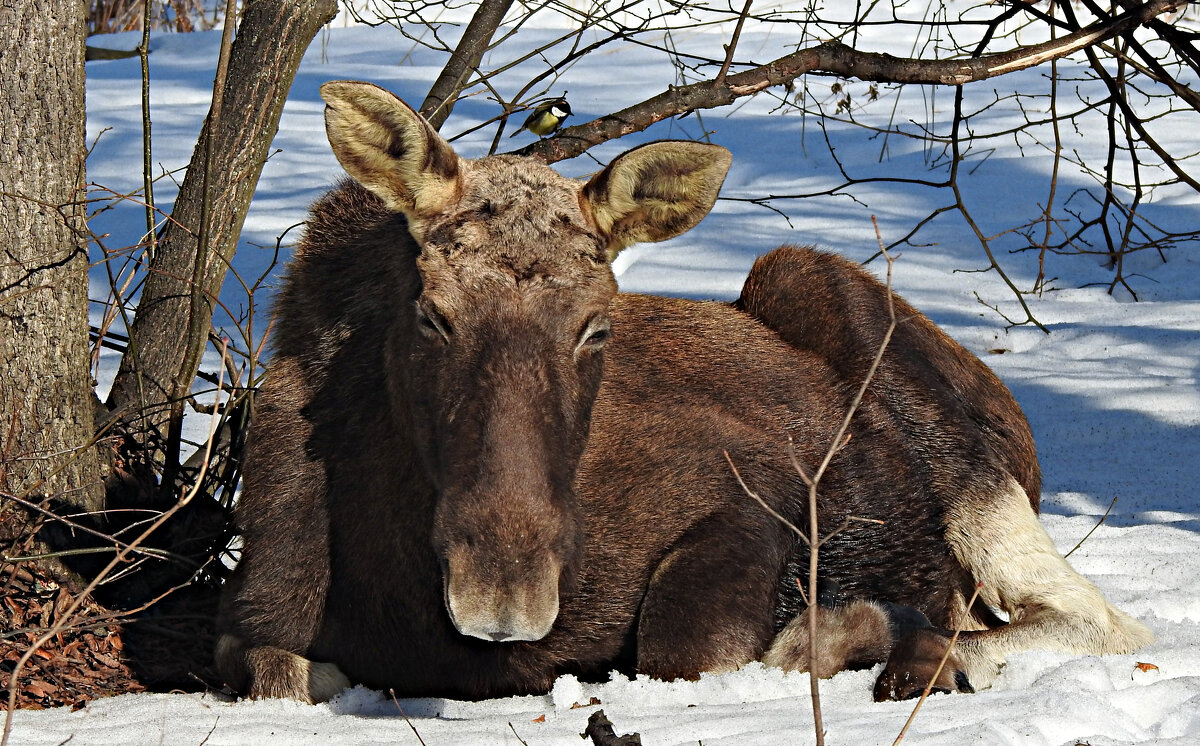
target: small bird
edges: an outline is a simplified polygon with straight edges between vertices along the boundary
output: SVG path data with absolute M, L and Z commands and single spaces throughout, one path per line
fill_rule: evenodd
M 570 106 L 566 99 L 560 97 L 537 106 L 528 117 L 520 128 L 509 137 L 513 137 L 526 130 L 543 137 L 552 134 L 559 129 L 565 119 L 572 114 Z

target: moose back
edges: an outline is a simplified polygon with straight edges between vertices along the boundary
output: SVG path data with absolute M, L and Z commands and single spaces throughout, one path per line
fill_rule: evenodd
M 966 628 L 935 687 L 966 692 L 987 684 L 1008 653 L 1036 646 L 1083 653 L 1125 653 L 1151 640 L 1147 628 L 1114 608 L 1058 554 L 1036 518 L 1040 476 L 1029 426 L 1009 392 L 984 365 L 897 297 L 897 331 L 843 442 L 833 438 L 888 328 L 888 290 L 856 266 L 824 253 L 785 247 L 759 259 L 735 305 L 618 293 L 609 262 L 632 242 L 664 240 L 690 229 L 710 210 L 731 161 L 723 148 L 691 142 L 656 142 L 626 152 L 585 184 L 562 177 L 538 160 L 505 156 L 463 160 L 415 112 L 386 91 L 365 83 L 337 82 L 322 86 L 330 145 L 352 179 L 316 203 L 278 301 L 274 360 L 256 406 L 238 515 L 245 551 L 223 598 L 217 663 L 230 684 L 250 696 L 324 700 L 351 683 L 394 689 L 401 696 L 485 697 L 546 691 L 561 673 L 600 678 L 615 669 L 671 679 L 736 668 L 754 660 L 805 671 L 809 664 L 809 616 L 817 615 L 817 674 L 886 661 L 875 696 L 904 698 L 926 686 L 949 642 L 945 629 Z M 860 517 L 821 548 L 819 604 L 806 605 L 795 580 L 808 565 L 808 546 L 775 514 L 807 526 L 809 474 L 832 447 L 836 454 L 819 484 L 818 519 L 824 533 Z M 981 601 L 967 606 L 977 582 Z

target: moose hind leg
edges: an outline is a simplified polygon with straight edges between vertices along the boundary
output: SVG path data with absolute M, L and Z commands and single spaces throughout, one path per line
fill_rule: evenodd
M 933 627 L 921 611 L 910 607 L 891 603 L 855 599 L 848 602 L 810 607 L 781 630 L 762 659 L 765 665 L 802 672 L 814 669 L 819 678 L 830 677 L 841 671 L 864 669 L 898 656 L 906 662 L 901 675 L 881 676 L 876 686 L 876 698 L 908 698 L 914 690 L 919 693 L 932 680 L 935 691 L 974 691 L 957 657 L 952 654 L 941 664 L 948 632 Z M 816 615 L 816 647 L 815 664 L 810 656 L 813 649 L 810 622 Z M 898 695 L 880 697 L 881 690 Z M 910 687 L 907 683 L 919 681 L 919 687 Z
M 701 672 L 727 672 L 760 658 L 774 631 L 773 609 L 779 568 L 783 565 L 784 551 L 770 548 L 786 546 L 779 524 L 738 525 L 736 520 L 711 519 L 692 529 L 676 544 L 655 569 L 641 607 L 637 632 L 637 671 L 662 679 L 696 679 Z
M 949 511 L 946 536 L 956 557 L 981 586 L 980 600 L 1009 614 L 1009 623 L 991 630 L 963 632 L 954 652 L 962 661 L 970 681 L 978 688 L 988 685 L 1008 654 L 1031 649 L 1049 649 L 1076 654 L 1127 654 L 1153 641 L 1153 635 L 1145 625 L 1109 604 L 1096 586 L 1077 573 L 1057 550 L 1032 509 L 1024 490 L 1010 477 L 986 497 L 976 496 L 965 503 L 970 509 Z M 888 667 L 904 664 L 894 658 Z
M 818 677 L 827 678 L 841 671 L 867 667 L 886 660 L 893 648 L 895 635 L 886 606 L 871 601 L 854 600 L 830 606 L 824 605 L 811 606 L 790 622 L 775 638 L 763 656 L 762 661 L 766 665 L 792 671 L 808 671 L 813 667 Z M 816 661 L 812 667 L 812 644 L 811 624 L 816 621 Z
M 216 653 L 216 663 L 222 675 L 238 689 L 252 699 L 277 698 L 294 699 L 311 704 L 327 701 L 351 686 L 349 680 L 335 664 L 312 661 L 302 656 L 276 647 L 264 646 L 247 648 L 243 640 L 233 635 L 225 634 L 219 640 Z

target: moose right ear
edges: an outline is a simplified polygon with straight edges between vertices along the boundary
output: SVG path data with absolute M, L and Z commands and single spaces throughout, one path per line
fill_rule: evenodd
M 325 117 L 327 136 L 336 156 L 349 175 L 385 202 L 390 209 L 403 213 L 411 219 L 436 213 L 459 196 L 461 161 L 449 144 L 438 135 L 423 117 L 393 94 L 373 84 L 351 81 L 332 81 L 321 85 L 320 94 L 326 103 Z

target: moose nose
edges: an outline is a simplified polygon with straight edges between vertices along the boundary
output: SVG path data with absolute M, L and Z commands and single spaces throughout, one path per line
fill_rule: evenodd
M 501 631 L 497 632 L 489 632 L 488 635 L 494 642 L 503 642 L 511 639 L 512 635 L 506 631 Z

